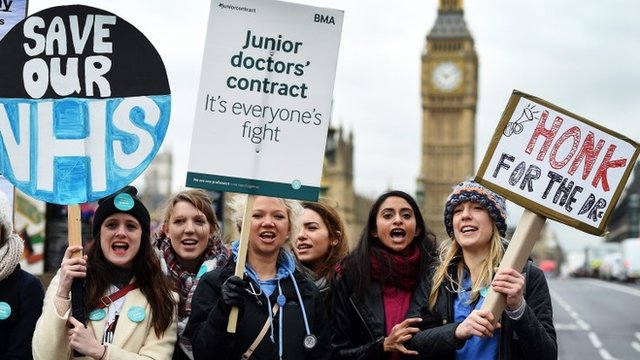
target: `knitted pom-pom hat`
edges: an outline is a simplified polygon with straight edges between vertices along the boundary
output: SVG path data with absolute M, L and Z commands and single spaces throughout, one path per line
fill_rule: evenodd
M 506 222 L 506 203 L 504 198 L 479 184 L 471 179 L 455 186 L 445 205 L 444 214 L 444 222 L 446 230 L 449 236 L 453 239 L 453 209 L 458 205 L 465 202 L 471 201 L 479 204 L 486 208 L 489 214 L 494 221 L 501 237 L 505 237 L 507 227 Z

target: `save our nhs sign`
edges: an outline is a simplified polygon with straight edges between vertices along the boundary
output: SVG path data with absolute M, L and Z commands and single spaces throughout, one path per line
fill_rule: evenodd
M 110 194 L 133 181 L 150 163 L 158 151 L 167 131 L 171 104 L 170 91 L 164 64 L 154 47 L 142 33 L 120 17 L 100 9 L 78 5 L 49 8 L 28 17 L 10 30 L 0 43 L 0 63 L 4 69 L 0 73 L 0 172 L 18 188 L 34 198 L 58 204 L 72 204 L 93 201 Z

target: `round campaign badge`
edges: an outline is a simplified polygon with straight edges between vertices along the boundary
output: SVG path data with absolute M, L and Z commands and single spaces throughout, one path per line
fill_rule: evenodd
M 134 206 L 134 201 L 130 194 L 126 193 L 119 193 L 114 199 L 114 206 L 119 210 L 123 211 L 127 211 L 133 208 Z
M 283 294 L 279 294 L 277 298 L 277 302 L 280 307 L 282 307 L 284 306 L 286 302 L 286 298 Z
M 127 315 L 130 320 L 134 322 L 138 323 L 144 320 L 145 316 L 145 312 L 143 308 L 139 306 L 132 306 L 128 311 Z
M 10 317 L 11 313 L 11 307 L 8 303 L 4 302 L 0 302 L 0 320 L 4 320 Z
M 316 346 L 317 342 L 317 338 L 312 334 L 308 334 L 310 335 L 305 336 L 304 341 L 304 347 L 308 349 L 312 349 Z
M 101 308 L 100 309 L 96 309 L 91 311 L 89 314 L 89 319 L 92 321 L 99 321 L 105 318 L 106 314 L 106 313 L 105 309 Z
M 207 271 L 208 270 L 206 265 L 203 264 L 199 269 L 198 273 L 196 275 L 196 279 L 200 279 Z
M 486 298 L 486 297 L 488 293 L 488 289 L 490 288 L 486 287 L 482 287 L 484 288 L 481 288 L 479 292 L 481 297 Z
M 296 179 L 296 180 L 293 181 L 291 185 L 294 190 L 298 190 L 300 189 L 302 185 L 301 181 Z

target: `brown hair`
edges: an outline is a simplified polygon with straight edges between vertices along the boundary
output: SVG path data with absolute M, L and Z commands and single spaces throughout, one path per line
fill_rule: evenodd
M 160 337 L 172 323 L 173 315 L 177 305 L 171 291 L 171 285 L 162 271 L 159 260 L 152 249 L 149 234 L 143 231 L 141 238 L 140 248 L 133 260 L 133 275 L 137 284 L 151 307 L 152 314 L 151 319 L 156 335 Z M 114 281 L 113 265 L 106 259 L 100 245 L 100 230 L 87 247 L 85 252 L 88 256 L 84 303 L 86 309 L 90 311 L 109 288 Z
M 337 240 L 337 244 L 329 247 L 329 250 L 319 268 L 314 271 L 318 277 L 326 278 L 329 282 L 334 277 L 336 265 L 346 256 L 349 250 L 345 232 L 345 227 L 339 215 L 335 209 L 329 205 L 318 202 L 302 202 L 302 208 L 314 211 L 319 215 L 327 228 L 330 241 Z
M 219 223 L 212 206 L 213 201 L 206 191 L 199 189 L 188 189 L 179 192 L 169 198 L 165 207 L 163 220 L 163 224 L 168 225 L 169 221 L 177 203 L 184 201 L 189 203 L 202 212 L 210 225 L 214 234 L 220 230 Z

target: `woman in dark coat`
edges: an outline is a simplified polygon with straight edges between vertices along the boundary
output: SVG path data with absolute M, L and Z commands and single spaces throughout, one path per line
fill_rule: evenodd
M 290 236 L 297 233 L 295 227 L 301 208 L 298 202 L 276 198 L 257 196 L 251 210 L 246 266 L 244 279 L 233 275 L 238 254 L 238 241 L 232 244 L 232 262 L 223 268 L 209 272 L 202 277 L 193 299 L 191 316 L 185 333 L 191 337 L 195 359 L 254 359 L 283 359 L 287 360 L 330 359 L 328 320 L 322 298 L 314 283 L 297 270 L 294 256 L 287 248 Z M 244 196 L 236 196 L 231 204 L 236 214 L 236 224 L 240 225 L 245 204 Z M 228 333 L 227 328 L 230 311 L 233 306 L 240 308 L 236 333 Z
M 460 184 L 454 189 L 446 204 L 444 218 L 446 228 L 451 239 L 443 244 L 439 265 L 435 270 L 432 278 L 422 283 L 408 316 L 419 316 L 424 320 L 420 325 L 421 330 L 408 342 L 407 347 L 417 351 L 421 357 L 432 359 L 489 359 L 493 360 L 530 359 L 557 359 L 557 345 L 549 290 L 543 272 L 528 262 L 523 272 L 511 269 L 496 270 L 504 254 L 506 225 L 506 204 L 503 198 L 472 180 Z M 506 295 L 506 308 L 498 323 L 490 311 L 481 308 L 490 285 L 494 291 Z
M 401 191 L 390 191 L 380 196 L 370 209 L 367 224 L 355 249 L 343 261 L 332 285 L 333 293 L 332 343 L 334 359 L 399 359 L 402 354 L 417 354 L 405 348 L 404 343 L 418 330 L 414 324 L 420 319 L 416 318 L 405 319 L 410 302 L 419 280 L 424 277 L 433 255 L 435 244 L 435 235 L 428 230 L 415 200 L 409 195 Z
M 13 226 L 11 222 L 11 213 L 8 207 L 8 200 L 0 195 L 0 359 L 9 359 L 13 360 L 32 359 L 32 351 L 31 347 L 32 337 L 36 323 L 41 313 L 44 295 L 43 286 L 37 278 L 21 269 L 19 263 L 24 247 L 22 239 L 13 230 Z

